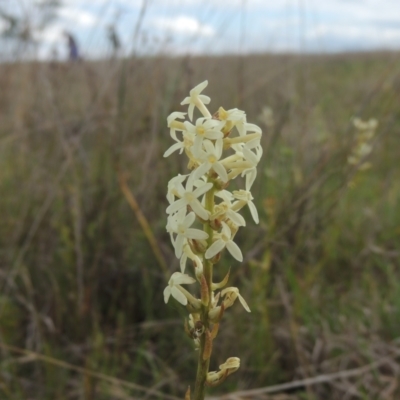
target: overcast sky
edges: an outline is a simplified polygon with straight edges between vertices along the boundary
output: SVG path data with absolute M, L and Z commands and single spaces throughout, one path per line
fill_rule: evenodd
M 65 57 L 66 47 L 62 31 L 67 30 L 76 36 L 82 54 L 86 57 L 101 57 L 111 50 L 107 37 L 107 26 L 115 25 L 126 55 L 134 51 L 142 53 L 190 54 L 209 53 L 216 54 L 238 52 L 248 53 L 269 51 L 278 52 L 296 51 L 311 52 L 331 52 L 355 50 L 400 49 L 400 0 L 216 0 L 64 0 L 55 20 L 44 30 L 35 32 L 40 58 L 47 58 L 53 49 L 57 49 L 60 57 Z M 30 25 L 35 27 L 39 18 L 34 0 L 0 0 L 0 6 L 9 13 L 29 16 Z M 0 22 L 0 29 L 6 25 Z

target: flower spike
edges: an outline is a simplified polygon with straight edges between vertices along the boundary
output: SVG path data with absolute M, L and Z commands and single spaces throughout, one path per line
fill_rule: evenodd
M 257 175 L 257 166 L 261 159 L 263 153 L 261 145 L 262 133 L 259 127 L 247 121 L 245 112 L 236 108 L 227 110 L 220 106 L 212 116 L 206 105 L 210 104 L 210 98 L 202 93 L 208 85 L 208 81 L 204 81 L 193 88 L 181 104 L 188 106 L 187 114 L 182 112 L 172 112 L 167 119 L 168 126 L 173 143 L 164 153 L 164 157 L 178 154 L 187 156 L 188 160 L 186 175 L 179 175 L 168 182 L 167 232 L 171 239 L 175 255 L 179 259 L 180 271 L 173 273 L 164 292 L 164 302 L 168 302 L 171 295 L 190 312 L 185 324 L 185 330 L 198 352 L 198 368 L 194 390 L 186 392 L 185 400 L 204 400 L 206 386 L 214 387 L 222 383 L 240 367 L 240 358 L 231 357 L 224 363 L 220 365 L 218 371 L 208 371 L 213 348 L 217 345 L 217 337 L 225 312 L 238 300 L 246 311 L 250 312 L 249 306 L 236 287 L 226 287 L 229 279 L 229 271 L 221 282 L 213 283 L 213 265 L 218 263 L 224 248 L 238 263 L 243 261 L 242 251 L 234 239 L 239 228 L 246 226 L 247 222 L 241 213 L 242 208 L 248 206 L 253 219 L 257 224 L 260 220 L 251 190 Z M 181 285 L 197 283 L 196 296 L 192 294 Z M 230 182 L 239 176 L 243 177 L 244 187 L 240 188 Z M 202 114 L 194 120 L 195 108 Z

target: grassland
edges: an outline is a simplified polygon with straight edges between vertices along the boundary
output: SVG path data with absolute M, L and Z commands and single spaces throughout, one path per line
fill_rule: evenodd
M 313 55 L 268 55 L 184 58 L 159 57 L 70 64 L 26 63 L 1 65 L 0 128 L 0 244 L 0 399 L 27 400 L 182 398 L 188 384 L 193 383 L 196 355 L 183 330 L 183 316 L 175 303 L 164 304 L 162 294 L 167 275 L 178 268 L 165 228 L 166 182 L 185 168 L 178 156 L 161 157 L 171 143 L 165 121 L 170 112 L 184 109 L 179 104 L 191 87 L 208 78 L 211 109 L 239 107 L 247 112 L 248 120 L 262 126 L 264 153 L 254 191 L 261 221 L 259 225 L 250 224 L 236 237 L 246 259 L 241 266 L 226 254 L 217 273 L 222 277 L 231 265 L 231 283 L 239 288 L 253 311 L 247 315 L 238 305 L 225 318 L 214 351 L 213 369 L 230 356 L 240 356 L 243 367 L 222 386 L 209 391 L 210 397 L 301 380 L 295 387 L 242 394 L 240 398 L 299 399 L 398 399 L 400 362 L 400 56 L 396 53 Z M 346 162 L 354 146 L 353 116 L 380 121 L 368 160 L 373 167 L 363 172 Z M 149 245 L 148 232 L 137 218 L 142 213 L 156 241 L 156 247 Z M 273 110 L 273 125 L 259 118 L 266 105 Z M 127 202 L 127 187 L 139 207 L 135 209 Z M 321 384 L 308 379 L 317 376 L 326 377 Z

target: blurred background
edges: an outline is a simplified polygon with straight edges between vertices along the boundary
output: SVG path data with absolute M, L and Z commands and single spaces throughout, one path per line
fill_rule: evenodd
M 241 368 L 222 385 L 209 391 L 209 396 L 240 399 L 400 399 L 400 166 L 400 3 L 394 0 L 320 1 L 208 0 L 0 0 L 0 399 L 23 400 L 177 399 L 183 397 L 188 385 L 193 385 L 197 355 L 183 329 L 184 311 L 174 300 L 165 305 L 161 294 L 171 273 L 180 268 L 165 230 L 167 181 L 186 170 L 186 161 L 176 153 L 164 160 L 163 154 L 172 143 L 165 119 L 172 111 L 187 111 L 180 103 L 194 86 L 208 78 L 205 94 L 211 96 L 210 112 L 237 107 L 246 111 L 248 121 L 263 128 L 263 155 L 253 193 L 261 221 L 255 226 L 244 209 L 247 226 L 235 237 L 246 259 L 240 265 L 226 253 L 215 272 L 219 279 L 231 268 L 230 286 L 238 286 L 253 312 L 249 315 L 238 304 L 226 313 L 214 349 L 211 370 L 233 355 L 241 358 Z

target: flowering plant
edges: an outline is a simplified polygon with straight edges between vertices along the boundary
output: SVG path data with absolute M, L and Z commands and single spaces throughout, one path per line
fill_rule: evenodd
M 209 97 L 201 94 L 209 82 L 205 81 L 194 88 L 181 104 L 188 105 L 189 121 L 184 121 L 187 113 L 173 112 L 167 119 L 172 139 L 176 142 L 165 152 L 164 158 L 179 150 L 179 154 L 185 153 L 189 160 L 188 167 L 190 173 L 172 178 L 169 183 L 167 197 L 169 204 L 167 211 L 168 216 L 167 229 L 174 247 L 176 257 L 180 259 L 180 272 L 173 273 L 164 292 L 164 299 L 167 304 L 171 296 L 188 309 L 189 317 L 185 324 L 185 329 L 199 353 L 194 396 L 195 400 L 204 399 L 206 386 L 217 386 L 240 367 L 240 358 L 231 357 L 215 371 L 209 371 L 209 367 L 213 341 L 218 334 L 219 324 L 225 311 L 238 299 L 246 311 L 250 312 L 250 308 L 236 287 L 223 288 L 228 283 L 229 271 L 221 283 L 213 283 L 213 266 L 220 260 L 221 252 L 225 249 L 239 262 L 243 261 L 242 252 L 234 240 L 239 227 L 246 225 L 246 221 L 238 212 L 247 205 L 255 222 L 259 222 L 258 214 L 250 191 L 257 174 L 256 167 L 262 155 L 262 149 L 260 144 L 261 130 L 258 126 L 247 122 L 245 112 L 237 109 L 225 110 L 221 106 L 213 116 L 205 106 L 211 101 Z M 245 189 L 227 191 L 230 181 L 240 176 L 244 178 Z M 200 298 L 195 297 L 181 285 L 197 283 L 200 287 Z M 194 268 L 194 278 L 185 273 L 188 259 L 192 261 Z M 192 124 L 195 109 L 203 115 Z M 203 227 L 199 230 L 192 225 L 197 221 Z M 184 399 L 191 399 L 190 387 Z

